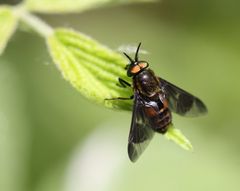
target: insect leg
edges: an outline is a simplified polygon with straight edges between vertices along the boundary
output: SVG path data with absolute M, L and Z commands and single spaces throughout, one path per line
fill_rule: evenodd
M 123 87 L 124 88 L 128 86 L 128 87 L 132 87 L 130 86 L 132 85 L 121 78 L 118 78 L 118 80 L 120 84 L 116 84 L 120 87 Z
M 123 68 L 126 70 L 127 70 L 130 64 L 128 64 Z
M 127 98 L 125 97 L 123 97 L 109 98 L 104 99 L 107 100 L 131 100 L 135 97 L 133 95 Z

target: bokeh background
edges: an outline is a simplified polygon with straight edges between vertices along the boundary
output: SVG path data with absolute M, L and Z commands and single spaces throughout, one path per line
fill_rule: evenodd
M 34 33 L 20 29 L 16 33 L 11 40 L 4 54 L 0 58 L 0 191 L 124 191 L 136 190 L 140 191 L 151 190 L 186 191 L 190 190 L 199 191 L 224 191 L 228 190 L 235 191 L 240 190 L 240 118 L 239 114 L 240 102 L 240 53 L 240 23 L 239 1 L 208 0 L 163 0 L 156 3 L 135 4 L 104 7 L 79 14 L 57 15 L 38 15 L 51 25 L 55 27 L 59 26 L 70 27 L 91 36 L 106 45 L 116 50 L 120 45 L 137 44 L 140 40 L 143 44 L 142 48 L 150 53 L 139 57 L 148 61 L 156 74 L 189 91 L 201 98 L 208 105 L 209 112 L 207 116 L 196 118 L 185 118 L 173 115 L 174 123 L 190 140 L 194 147 L 194 152 L 187 152 L 160 135 L 156 135 L 151 143 L 138 161 L 133 164 L 128 159 L 126 147 L 131 118 L 131 112 L 113 111 L 94 104 L 85 99 L 65 81 L 49 57 L 44 40 Z

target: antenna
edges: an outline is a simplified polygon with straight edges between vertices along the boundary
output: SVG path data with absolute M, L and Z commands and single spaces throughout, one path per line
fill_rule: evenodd
M 138 54 L 141 44 L 141 42 L 140 42 L 137 48 L 135 55 L 135 62 L 138 62 Z
M 128 55 L 124 52 L 122 53 L 128 58 L 131 63 L 132 63 L 136 62 Z

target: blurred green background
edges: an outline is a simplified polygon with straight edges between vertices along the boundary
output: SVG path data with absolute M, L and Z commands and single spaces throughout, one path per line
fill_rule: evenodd
M 192 1 L 163 0 L 157 3 L 134 4 L 108 7 L 96 9 L 79 14 L 57 15 L 38 15 L 52 26 L 71 27 L 91 36 L 104 44 L 116 50 L 120 45 L 137 44 L 140 40 L 143 44 L 142 48 L 150 53 L 139 57 L 148 61 L 156 74 L 187 90 L 201 98 L 208 105 L 209 112 L 207 116 L 199 118 L 185 118 L 173 115 L 174 123 L 190 140 L 194 147 L 194 152 L 186 152 L 173 143 L 168 141 L 161 135 L 156 135 L 151 143 L 138 161 L 133 164 L 128 159 L 126 146 L 132 113 L 126 112 L 112 111 L 94 104 L 85 99 L 63 79 L 60 73 L 50 59 L 44 41 L 37 34 L 19 29 L 10 42 L 5 52 L 0 58 L 0 191 L 122 191 L 135 190 L 202 191 L 216 190 L 221 191 L 229 190 L 234 191 L 240 189 L 240 130 L 239 125 L 240 91 L 239 87 L 240 77 L 240 23 L 239 1 L 196 0 Z

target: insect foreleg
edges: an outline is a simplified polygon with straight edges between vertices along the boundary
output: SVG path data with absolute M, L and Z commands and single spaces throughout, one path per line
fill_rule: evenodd
M 116 84 L 120 87 L 124 87 L 123 88 L 127 87 L 131 87 L 131 84 L 121 78 L 118 78 L 119 84 Z
M 107 100 L 131 100 L 135 97 L 133 95 L 127 98 L 125 97 L 123 97 L 109 98 L 104 99 Z

